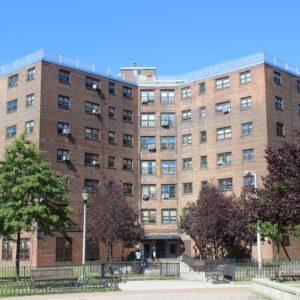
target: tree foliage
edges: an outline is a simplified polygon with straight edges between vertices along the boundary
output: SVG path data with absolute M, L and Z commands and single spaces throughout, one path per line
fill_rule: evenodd
M 260 219 L 261 225 L 261 233 L 266 236 L 272 239 L 277 249 L 277 256 L 281 245 L 284 248 L 282 241 L 282 235 L 288 233 L 292 233 L 297 236 L 299 235 L 300 221 L 300 146 L 296 144 L 287 142 L 277 149 L 266 148 L 266 155 L 268 175 L 262 178 L 262 186 L 246 192 L 244 199 L 247 207 L 249 222 L 255 222 Z
M 89 202 L 88 217 L 88 234 L 91 239 L 97 239 L 105 245 L 107 250 L 107 260 L 113 259 L 113 246 L 118 243 L 125 245 L 133 245 L 139 242 L 142 238 L 144 234 L 144 231 L 142 227 L 138 222 L 139 220 L 139 216 L 136 210 L 131 207 L 124 195 L 121 185 L 115 182 L 102 183 L 98 191 L 96 191 Z
M 17 137 L 4 153 L 4 160 L 0 161 L 0 213 L 1 235 L 7 239 L 16 239 L 16 244 L 17 248 L 16 255 L 17 280 L 19 276 L 19 265 L 20 243 L 21 231 L 29 232 L 34 231 L 38 226 L 38 230 L 46 234 L 51 234 L 52 230 L 62 231 L 73 223 L 68 216 L 70 212 L 68 205 L 69 195 L 65 190 L 65 178 L 58 176 L 48 163 L 41 160 L 40 155 L 41 153 L 37 146 L 31 142 L 27 141 L 23 133 L 18 139 Z
M 181 218 L 181 228 L 193 238 L 202 258 L 215 259 L 226 257 L 233 257 L 237 258 L 249 255 L 250 249 L 248 246 L 253 239 L 253 232 L 247 225 L 243 214 L 244 212 L 239 202 L 234 196 L 229 196 L 213 185 L 209 185 L 200 191 L 197 202 L 189 204 L 185 207 L 185 212 Z

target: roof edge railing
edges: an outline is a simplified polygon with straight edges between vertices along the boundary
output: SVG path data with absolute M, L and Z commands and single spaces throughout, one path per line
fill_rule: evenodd
M 219 64 L 214 65 L 192 72 L 177 76 L 163 76 L 155 77 L 150 80 L 141 78 L 138 81 L 138 85 L 146 86 L 161 85 L 165 86 L 170 85 L 178 85 L 224 74 L 234 71 L 246 68 L 263 63 L 270 65 L 296 76 L 300 76 L 300 68 L 269 54 L 262 52 L 257 53 L 257 54 L 246 56 Z M 86 63 L 78 59 L 70 58 L 60 54 L 43 49 L 42 49 L 16 60 L 9 64 L 0 67 L 0 76 L 3 76 L 42 60 L 45 61 L 87 72 L 92 73 L 105 77 L 128 83 L 135 84 L 135 83 L 124 80 L 119 77 L 118 73 L 114 73 L 108 68 L 98 66 L 95 64 Z

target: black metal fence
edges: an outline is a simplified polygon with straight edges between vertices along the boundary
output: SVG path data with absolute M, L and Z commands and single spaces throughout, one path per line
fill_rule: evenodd
M 6 267 L 0 268 L 0 297 L 19 295 L 25 295 L 74 292 L 118 289 L 118 283 L 122 280 L 127 280 L 135 278 L 163 278 L 168 277 L 172 278 L 180 276 L 180 264 L 168 262 L 164 263 L 148 263 L 143 261 L 123 262 L 99 262 L 85 265 L 84 271 L 82 265 L 65 265 L 41 267 L 20 267 L 20 280 L 15 282 L 16 269 L 11 267 Z M 45 270 L 41 273 L 54 273 L 60 269 L 60 273 L 69 273 L 70 268 L 75 279 L 71 280 L 34 280 L 32 275 L 38 270 Z
M 187 265 L 192 266 L 197 262 L 202 262 L 203 266 L 203 272 L 208 273 L 217 270 L 218 265 L 230 265 L 230 269 L 235 273 L 231 276 L 234 281 L 250 281 L 254 278 L 278 278 L 279 270 L 285 268 L 296 270 L 300 270 L 300 260 L 295 260 L 291 261 L 285 260 L 263 260 L 261 264 L 261 269 L 257 261 L 249 259 L 231 259 L 209 260 L 202 260 L 196 259 L 186 255 L 183 255 L 182 259 Z

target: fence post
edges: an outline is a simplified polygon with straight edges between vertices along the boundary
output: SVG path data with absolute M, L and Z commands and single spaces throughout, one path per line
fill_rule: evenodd
M 101 263 L 100 272 L 101 272 L 100 277 L 103 278 L 105 277 L 105 263 Z

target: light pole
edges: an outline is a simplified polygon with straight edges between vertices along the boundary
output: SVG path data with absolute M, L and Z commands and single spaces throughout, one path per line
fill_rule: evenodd
M 85 269 L 86 251 L 86 217 L 87 207 L 87 203 L 89 196 L 89 194 L 85 189 L 82 194 L 83 203 L 84 207 L 83 216 L 83 229 L 82 246 L 82 279 L 86 278 L 85 277 Z

